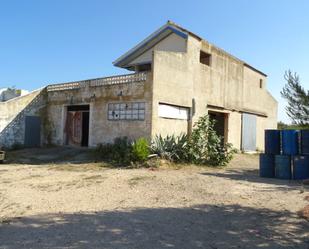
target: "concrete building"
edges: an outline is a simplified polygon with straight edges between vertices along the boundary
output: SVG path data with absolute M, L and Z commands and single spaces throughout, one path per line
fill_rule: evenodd
M 29 91 L 19 89 L 11 88 L 1 88 L 0 91 L 0 102 L 4 102 L 17 97 L 22 96 L 30 92 L 27 92 Z
M 115 66 L 131 70 L 132 74 L 51 85 L 10 102 L 0 103 L 0 144 L 7 146 L 15 144 L 23 144 L 27 146 L 36 146 L 44 144 L 87 146 L 95 146 L 100 143 L 112 142 L 115 137 L 126 136 L 133 139 L 140 137 L 150 138 L 157 134 L 161 135 L 186 133 L 192 131 L 192 126 L 200 116 L 208 113 L 210 117 L 216 120 L 216 131 L 223 136 L 225 141 L 233 144 L 235 148 L 246 150 L 262 150 L 264 146 L 264 130 L 277 127 L 277 102 L 267 90 L 267 75 L 178 25 L 168 22 L 136 46 L 123 55 L 114 62 Z

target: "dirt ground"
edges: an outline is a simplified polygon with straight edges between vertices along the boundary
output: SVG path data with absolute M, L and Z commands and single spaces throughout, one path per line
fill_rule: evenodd
M 308 204 L 304 198 L 309 195 L 308 189 L 299 182 L 259 178 L 258 173 L 258 157 L 254 155 L 237 155 L 227 168 L 216 169 L 203 167 L 187 166 L 178 168 L 164 165 L 158 169 L 112 169 L 101 163 L 93 162 L 91 153 L 86 150 L 75 150 L 67 148 L 52 148 L 37 150 L 25 150 L 9 153 L 9 164 L 0 165 L 0 249 L 35 248 L 98 248 L 121 249 L 149 248 L 153 249 L 168 248 L 192 249 L 197 248 L 265 248 L 269 249 L 282 248 L 309 248 L 309 222 L 299 217 L 296 212 Z

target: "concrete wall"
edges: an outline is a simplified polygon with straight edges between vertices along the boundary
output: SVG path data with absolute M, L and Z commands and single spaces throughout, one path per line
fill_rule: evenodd
M 89 146 L 95 146 L 100 143 L 107 143 L 111 142 L 117 137 L 126 136 L 131 139 L 142 137 L 150 138 L 151 124 L 151 109 L 152 104 L 151 100 L 152 96 L 151 92 L 152 86 L 152 75 L 149 74 L 146 82 L 122 84 L 96 87 L 88 87 L 77 90 L 71 90 L 51 92 L 48 93 L 48 115 L 51 128 L 51 139 L 50 143 L 61 145 L 65 144 L 65 131 L 64 131 L 66 116 L 66 110 L 67 106 L 71 105 L 90 104 L 90 113 Z M 108 103 L 122 103 L 124 102 L 145 102 L 145 120 L 141 121 L 141 120 L 132 121 L 126 120 L 120 120 L 114 121 L 108 120 Z M 90 97 L 95 96 L 95 98 Z
M 169 119 L 163 118 L 158 116 L 158 111 L 159 103 L 163 103 L 176 105 L 191 108 L 192 104 L 193 91 L 192 74 L 188 73 L 188 69 L 189 67 L 186 53 L 178 53 L 172 52 L 154 51 L 153 76 L 153 98 L 152 121 L 152 136 L 159 134 L 164 136 L 168 134 L 173 134 L 177 135 L 181 133 L 186 133 L 188 129 L 188 122 L 185 120 Z
M 5 102 L 0 102 L 0 133 L 21 111 L 27 107 L 32 100 L 41 92 L 39 91 L 35 91 L 26 95 L 9 100 Z
M 215 109 L 229 114 L 228 127 L 228 142 L 232 143 L 235 148 L 241 149 L 242 112 L 255 113 L 257 116 L 257 149 L 262 149 L 264 146 L 264 130 L 270 128 L 276 128 L 277 124 L 277 102 L 269 93 L 266 88 L 266 77 L 262 74 L 245 65 L 243 62 L 205 41 L 189 36 L 188 39 L 186 53 L 182 53 L 163 51 L 154 51 L 153 64 L 153 94 L 152 135 L 161 133 L 162 135 L 183 132 L 187 132 L 187 122 L 176 120 L 164 120 L 158 116 L 158 103 L 162 102 L 187 107 L 192 107 L 192 99 L 194 99 L 196 104 L 196 112 L 192 119 L 192 123 L 196 122 L 200 116 L 212 109 L 209 106 L 215 107 Z M 211 54 L 211 65 L 209 66 L 200 63 L 199 59 L 201 50 Z M 260 82 L 261 78 L 264 86 L 260 89 Z

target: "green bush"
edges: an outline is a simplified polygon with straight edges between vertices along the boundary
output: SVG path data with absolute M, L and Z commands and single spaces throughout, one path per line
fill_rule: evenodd
M 109 143 L 103 144 L 98 145 L 96 150 L 102 159 L 109 161 L 114 164 L 116 164 L 119 166 L 126 166 L 130 164 L 132 156 L 132 144 L 128 139 L 127 137 L 117 137 L 119 138 L 115 138 L 113 143 Z
M 177 136 L 173 135 L 164 137 L 160 135 L 155 136 L 151 144 L 152 153 L 156 154 L 162 158 L 177 162 L 184 162 L 198 164 L 217 166 L 222 166 L 227 164 L 231 159 L 236 150 L 234 150 L 231 144 L 227 143 L 225 144 L 222 137 L 218 136 L 214 128 L 214 121 L 210 120 L 208 115 L 206 115 L 199 118 L 199 119 L 194 125 L 191 137 L 184 134 Z
M 141 138 L 135 141 L 136 142 L 132 142 L 126 137 L 117 137 L 113 143 L 101 144 L 97 146 L 96 150 L 96 154 L 100 156 L 104 160 L 108 161 L 117 166 L 127 166 L 134 162 L 145 162 L 149 155 L 149 146 L 147 141 L 145 138 Z
M 150 153 L 148 141 L 144 138 L 140 138 L 134 142 L 132 146 L 132 159 L 133 161 L 144 162 L 146 161 Z
M 214 129 L 215 121 L 211 120 L 208 115 L 200 117 L 198 121 L 194 124 L 192 133 L 189 140 L 189 153 L 191 162 L 197 164 L 205 164 L 215 166 L 223 166 L 227 164 L 232 159 L 233 155 L 236 151 L 232 146 L 232 144 L 223 142 L 223 138 L 218 135 Z
M 97 147 L 98 154 L 105 160 L 107 160 L 119 166 L 126 166 L 136 162 L 145 163 L 149 156 L 150 152 L 156 154 L 160 157 L 175 162 L 183 162 L 204 165 L 222 166 L 227 164 L 231 160 L 233 155 L 236 151 L 233 149 L 232 145 L 228 143 L 224 144 L 222 137 L 218 136 L 214 128 L 214 121 L 210 120 L 208 115 L 205 115 L 198 120 L 194 125 L 192 133 L 190 136 L 183 134 L 178 136 L 172 135 L 164 137 L 160 135 L 155 136 L 150 146 L 145 138 L 141 138 L 132 143 L 127 137 L 122 137 L 116 138 L 112 144 L 102 144 Z

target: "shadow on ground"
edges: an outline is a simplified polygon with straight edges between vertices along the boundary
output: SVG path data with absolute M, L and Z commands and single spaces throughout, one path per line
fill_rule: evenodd
M 261 183 L 267 184 L 271 185 L 271 189 L 274 189 L 273 186 L 276 186 L 275 191 L 279 188 L 286 190 L 301 190 L 306 191 L 304 190 L 309 190 L 309 186 L 305 185 L 303 185 L 302 181 L 290 180 L 283 180 L 272 178 L 264 178 L 259 176 L 259 170 L 257 169 L 248 168 L 234 169 L 227 168 L 223 171 L 207 172 L 200 173 L 203 175 L 208 176 L 212 176 L 229 179 L 232 180 L 248 182 Z M 267 187 L 264 191 L 268 191 Z
M 297 218 L 295 214 L 288 212 L 278 212 L 266 209 L 242 207 L 237 205 L 223 206 L 201 205 L 187 208 L 136 209 L 129 211 L 111 211 L 86 214 L 81 213 L 73 214 L 51 214 L 17 219 L 0 224 L 0 248 L 10 249 L 31 248 L 100 248 L 120 249 L 141 248 L 153 249 L 166 248 L 192 249 L 197 248 L 263 248 L 267 249 L 286 248 L 301 248 L 308 249 L 309 245 L 309 223 L 304 220 Z
M 39 148 L 25 149 L 10 151 L 7 152 L 6 159 L 5 163 L 12 164 L 28 164 L 35 165 L 54 164 L 69 163 L 73 164 L 88 163 L 93 163 L 98 161 L 98 157 L 93 149 L 64 146 L 64 147 Z

